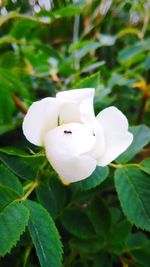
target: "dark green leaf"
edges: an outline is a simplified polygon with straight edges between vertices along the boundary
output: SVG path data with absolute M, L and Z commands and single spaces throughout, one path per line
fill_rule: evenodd
M 94 261 L 94 265 L 93 263 L 92 267 L 112 267 L 112 260 L 110 255 L 105 253 L 102 253 L 102 254 L 96 257 Z
M 37 196 L 40 203 L 41 204 L 49 211 L 49 213 L 53 215 L 56 214 L 57 206 L 55 197 L 54 193 L 50 187 L 49 186 L 49 185 L 42 183 L 40 183 L 36 190 Z
M 137 226 L 147 230 L 148 231 L 150 231 L 150 205 L 149 207 L 150 199 L 150 181 L 148 176 L 136 168 L 130 167 L 131 168 L 127 167 L 119 169 L 115 172 L 115 184 L 119 199 L 123 210 L 129 221 Z
M 132 250 L 131 253 L 132 256 L 135 262 L 140 264 L 144 267 L 149 267 L 150 259 L 150 252 L 149 248 L 150 246 L 150 242 L 148 245 L 141 249 L 136 250 Z
M 13 102 L 12 97 L 10 95 L 9 89 L 7 84 L 0 78 L 0 125 L 6 124 L 10 124 L 11 122 L 12 116 L 15 106 Z
M 134 250 L 138 249 L 136 250 L 143 248 L 146 244 L 146 247 L 149 243 L 148 239 L 147 238 L 144 234 L 145 233 L 139 232 L 137 233 L 132 233 L 128 238 L 126 242 L 127 250 Z
M 0 184 L 6 187 L 10 188 L 15 191 L 18 195 L 22 196 L 23 194 L 23 188 L 20 182 L 16 176 L 11 172 L 3 165 L 1 163 L 0 168 Z
M 75 238 L 73 238 L 70 242 L 71 247 L 80 253 L 90 254 L 94 254 L 99 252 L 103 249 L 105 244 L 103 239 L 101 238 L 99 238 L 99 239 L 95 237 L 95 238 L 88 240 L 83 240 Z
M 93 225 L 95 230 L 98 235 L 106 237 L 108 234 L 109 229 L 111 224 L 111 217 L 108 209 L 106 205 L 101 199 L 97 198 L 91 203 L 91 205 L 89 213 L 90 219 Z
M 14 245 L 15 246 L 20 237 L 20 235 L 22 235 L 28 222 L 29 217 L 29 213 L 27 208 L 22 204 L 20 203 L 14 202 L 12 203 L 4 209 L 2 213 L 0 213 L 0 231 L 1 241 L 0 252 L 0 256 L 4 256 L 7 252 L 8 254 Z
M 75 236 L 82 239 L 86 239 L 93 238 L 95 235 L 93 227 L 84 211 L 77 209 L 73 208 L 75 209 L 69 210 L 65 212 L 64 213 L 61 218 L 60 218 L 63 225 L 66 230 Z
M 66 188 L 58 178 L 56 174 L 52 172 L 45 172 L 43 176 L 42 175 L 43 180 L 44 181 L 40 183 L 36 190 L 37 196 L 39 201 L 54 217 L 62 211 L 65 205 L 66 201 Z M 48 180 L 46 179 L 49 178 Z
M 139 166 L 141 170 L 142 170 L 148 174 L 150 174 L 150 158 L 147 158 L 141 162 Z
M 32 201 L 26 200 L 25 204 L 28 208 L 30 212 L 30 217 L 28 226 L 30 234 L 32 238 L 36 251 L 38 257 L 41 265 L 41 267 L 59 267 L 61 266 L 62 256 L 62 246 L 58 232 L 56 227 L 52 219 L 49 214 L 41 205 L 36 203 Z
M 125 242 L 127 239 L 131 231 L 131 225 L 127 220 L 123 220 L 123 221 L 116 223 L 118 224 L 113 225 L 109 235 L 110 241 L 112 244 L 121 243 L 125 243 Z
M 18 198 L 18 194 L 14 193 L 16 192 L 12 190 L 7 187 L 0 185 L 0 211 L 2 211 L 6 206 L 17 198 Z
M 36 177 L 39 169 L 44 160 L 44 158 L 42 157 L 34 158 L 34 156 L 28 157 L 20 157 L 8 155 L 6 153 L 0 152 L 0 160 L 13 172 L 20 177 L 29 180 L 34 180 Z

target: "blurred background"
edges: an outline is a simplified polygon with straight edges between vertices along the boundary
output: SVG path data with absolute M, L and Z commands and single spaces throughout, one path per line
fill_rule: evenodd
M 131 125 L 145 124 L 150 127 L 150 0 L 71 0 L 0 0 L 0 147 L 11 146 L 29 151 L 27 142 L 23 136 L 21 127 L 23 118 L 29 106 L 32 102 L 47 96 L 55 96 L 56 92 L 76 88 L 93 87 L 97 89 L 94 104 L 96 114 L 107 106 L 114 105 L 124 112 L 128 118 Z M 132 252 L 134 242 L 147 242 L 148 233 L 140 232 L 134 227 L 133 232 L 139 234 L 130 239 L 128 251 L 124 253 L 123 243 L 130 232 L 131 236 L 131 225 L 125 218 L 120 208 L 112 180 L 112 171 L 109 181 L 92 190 L 81 192 L 72 191 L 54 181 L 51 189 L 39 189 L 37 195 L 45 207 L 53 214 L 55 207 L 51 205 L 47 207 L 47 203 L 54 203 L 55 195 L 60 206 L 68 204 L 72 193 L 77 212 L 87 207 L 89 202 L 99 193 L 110 207 L 113 224 L 109 238 L 115 241 L 107 249 L 107 244 L 100 243 L 100 239 L 96 241 L 92 239 L 86 240 L 88 233 L 90 238 L 90 228 L 87 217 L 80 221 L 80 214 L 71 213 L 63 221 L 64 229 L 59 219 L 59 206 L 56 218 L 64 245 L 64 267 L 101 267 L 121 266 L 126 267 L 150 267 L 150 252 L 148 247 L 141 248 L 140 252 Z M 12 255 L 0 260 L 0 266 L 5 267 L 13 263 L 12 267 L 40 267 L 34 250 L 30 260 L 22 261 L 28 257 L 32 250 L 28 248 L 29 236 L 24 236 L 18 246 L 13 250 Z M 107 210 L 101 225 L 102 231 L 107 236 L 107 220 L 110 215 Z M 148 148 L 138 156 L 138 160 L 150 156 L 150 149 Z M 10 164 L 16 171 L 21 161 L 16 164 L 13 160 Z M 106 208 L 103 200 L 100 205 L 101 215 Z M 20 152 L 11 149 L 5 153 L 16 155 Z M 75 217 L 79 223 L 77 230 L 73 230 Z M 99 252 L 104 246 L 104 254 L 100 256 Z M 144 127 L 142 134 L 144 141 L 146 131 Z M 84 240 L 80 240 L 80 229 L 83 235 Z M 68 221 L 72 222 L 73 228 L 69 227 Z M 146 144 L 146 141 L 137 152 Z M 87 189 L 92 188 L 88 184 Z M 71 235 L 67 234 L 70 230 Z M 86 185 L 81 183 L 82 187 Z M 97 202 L 94 202 L 95 207 Z
M 150 109 L 149 91 L 150 73 L 150 56 L 149 52 L 150 44 L 150 26 L 149 22 L 150 10 L 150 0 L 127 0 L 123 1 L 117 0 L 104 0 L 100 1 L 84 0 L 79 1 L 61 0 L 41 0 L 37 1 L 33 0 L 26 1 L 22 0 L 0 0 L 0 11 L 1 15 L 0 20 L 0 134 L 2 135 L 17 128 L 21 123 L 23 114 L 30 103 L 35 100 L 50 95 L 54 95 L 58 91 L 78 87 L 85 87 L 90 86 L 96 88 L 95 109 L 96 113 L 101 109 L 109 105 L 115 105 L 128 115 L 131 124 L 141 123 L 143 120 L 148 124 L 150 123 L 148 118 Z M 95 75 L 89 81 L 82 81 L 86 77 L 92 77 L 93 73 Z

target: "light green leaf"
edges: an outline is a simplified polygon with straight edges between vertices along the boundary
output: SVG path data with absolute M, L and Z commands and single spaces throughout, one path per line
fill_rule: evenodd
M 145 125 L 140 125 L 138 126 L 130 127 L 129 131 L 133 134 L 134 138 L 133 141 L 131 145 L 122 155 L 118 157 L 116 161 L 119 163 L 125 163 L 131 160 L 136 154 L 140 152 L 143 147 L 147 145 L 150 141 L 150 128 Z
M 124 168 L 118 169 L 115 173 L 115 184 L 119 199 L 123 210 L 129 221 L 137 226 L 148 231 L 150 231 L 150 204 L 149 206 L 150 200 L 150 181 L 148 176 L 136 168 L 130 167 L 126 167 Z
M 18 179 L 13 173 L 9 171 L 9 169 L 5 167 L 5 166 L 1 164 L 0 167 L 0 184 L 6 187 L 10 188 L 14 191 L 17 192 L 15 193 L 21 196 L 23 195 L 23 189 L 22 185 Z
M 94 74 L 82 79 L 77 83 L 72 87 L 74 88 L 97 88 L 99 86 L 100 80 L 100 73 L 98 72 Z
M 48 17 L 52 20 L 54 20 L 58 18 L 65 17 L 69 17 L 77 15 L 83 12 L 83 4 L 82 6 L 72 5 L 68 5 L 68 6 L 61 8 L 53 12 L 49 12 L 41 10 L 43 11 L 39 12 L 38 17 Z
M 107 167 L 97 167 L 95 171 L 86 179 L 82 181 L 76 183 L 77 186 L 80 187 L 81 190 L 88 190 L 93 188 L 101 184 L 107 177 L 109 173 L 109 168 Z
M 28 222 L 29 217 L 29 213 L 27 208 L 22 204 L 17 202 L 14 202 L 12 203 L 4 209 L 2 213 L 0 213 L 0 235 L 1 239 L 0 252 L 0 256 L 4 256 L 7 252 L 8 254 L 14 245 L 15 246 L 20 237 L 20 235 L 22 235 Z
M 118 59 L 122 64 L 126 64 L 130 65 L 136 62 L 135 61 L 136 59 L 137 61 L 139 57 L 141 53 L 142 53 L 149 50 L 150 40 L 150 38 L 149 38 L 145 40 L 143 40 L 125 48 L 119 52 Z
M 62 246 L 58 232 L 56 227 L 52 219 L 49 214 L 41 205 L 36 203 L 36 202 L 31 201 L 27 200 L 26 199 L 25 204 L 28 208 L 30 212 L 30 217 L 28 226 L 31 237 L 35 246 L 37 255 L 39 259 L 41 266 L 42 267 L 59 267 L 61 266 L 62 256 Z
M 83 58 L 85 55 L 93 52 L 100 47 L 100 43 L 96 41 L 91 40 L 88 40 L 84 41 L 80 41 L 76 43 L 71 45 L 70 50 L 70 52 L 75 53 L 75 57 L 79 59 Z
M 52 17 L 53 16 L 56 18 L 63 17 L 67 17 L 74 16 L 83 12 L 83 7 L 72 5 L 65 7 L 58 10 L 52 13 Z
M 45 157 L 45 153 L 43 149 L 37 153 L 32 154 L 28 154 L 26 151 L 19 149 L 21 148 L 13 147 L 7 147 L 9 146 L 5 147 L 7 146 L 0 148 L 0 152 L 2 152 L 8 155 L 17 156 L 23 158 L 29 158 L 42 157 L 42 156 Z

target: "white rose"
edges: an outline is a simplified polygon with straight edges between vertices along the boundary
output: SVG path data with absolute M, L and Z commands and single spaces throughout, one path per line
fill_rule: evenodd
M 69 183 L 82 180 L 90 176 L 97 166 L 106 166 L 128 148 L 132 142 L 133 136 L 128 130 L 128 119 L 115 107 L 109 107 L 101 111 L 95 118 L 93 106 L 94 89 L 77 89 L 58 93 L 57 93 L 56 98 L 48 97 L 33 103 L 30 107 L 23 121 L 23 133 L 30 142 L 36 145 L 45 147 L 46 155 L 48 160 L 64 182 L 69 182 Z

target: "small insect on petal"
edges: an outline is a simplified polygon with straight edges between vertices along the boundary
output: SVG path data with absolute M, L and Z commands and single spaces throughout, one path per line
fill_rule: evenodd
M 64 133 L 67 134 L 72 134 L 72 132 L 70 131 L 65 130 Z

